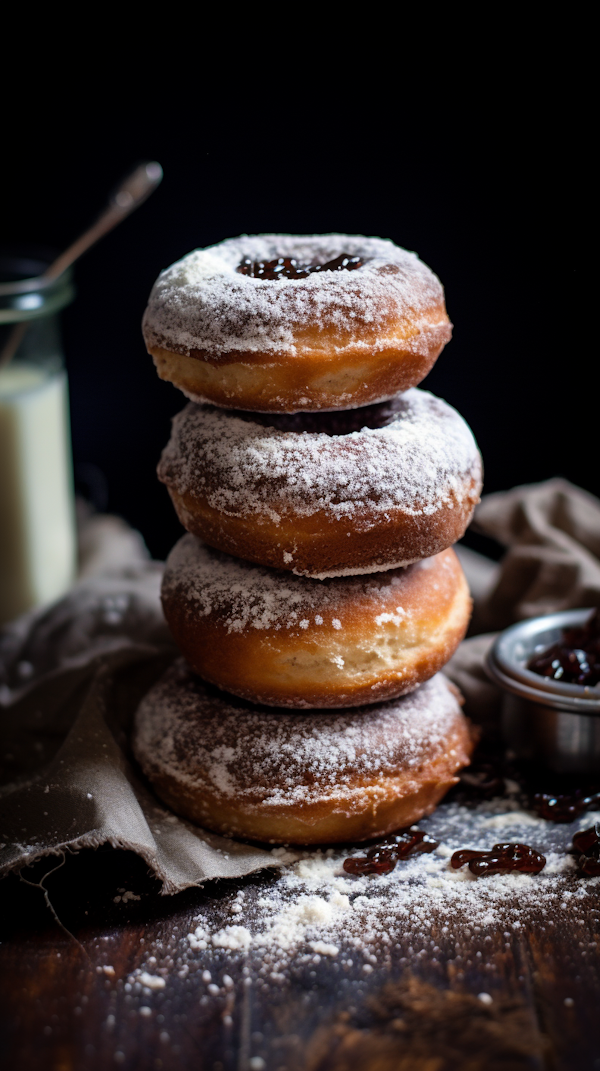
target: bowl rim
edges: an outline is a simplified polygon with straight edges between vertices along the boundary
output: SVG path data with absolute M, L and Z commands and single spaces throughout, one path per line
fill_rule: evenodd
M 521 621 L 500 632 L 487 655 L 485 668 L 492 680 L 506 690 L 536 703 L 571 712 L 600 716 L 600 686 L 588 686 L 568 684 L 542 677 L 525 668 L 522 660 L 517 657 L 516 650 L 525 643 L 527 654 L 534 650 L 536 637 L 574 625 L 582 625 L 594 611 L 593 607 L 556 612 Z

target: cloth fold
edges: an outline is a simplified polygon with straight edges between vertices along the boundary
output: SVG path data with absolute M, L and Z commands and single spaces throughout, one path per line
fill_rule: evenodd
M 134 851 L 146 861 L 167 895 L 214 878 L 236 877 L 279 863 L 269 851 L 213 835 L 184 821 L 162 806 L 142 781 L 131 758 L 128 743 L 132 717 L 141 698 L 177 653 L 162 615 L 159 594 L 163 565 L 149 560 L 142 538 L 116 517 L 90 517 L 84 520 L 80 540 L 83 576 L 63 600 L 25 615 L 6 629 L 0 638 L 0 875 L 32 863 L 44 856 L 108 844 Z
M 491 537 L 508 548 L 492 586 L 477 606 L 474 624 L 477 632 L 502 629 L 520 620 L 560 610 L 600 606 L 600 500 L 559 477 L 537 485 L 524 486 L 485 496 L 476 511 L 472 527 L 475 531 Z
M 30 613 L 9 626 L 0 639 L 0 875 L 29 864 L 43 856 L 107 843 L 139 853 L 160 881 L 166 894 L 219 877 L 237 877 L 278 863 L 278 854 L 213 835 L 175 816 L 158 802 L 137 770 L 129 749 L 129 729 L 138 702 L 176 653 L 162 614 L 159 595 L 163 564 L 150 561 L 141 537 L 116 518 L 84 515 L 80 536 L 81 578 L 62 601 Z M 600 501 L 562 479 L 485 496 L 476 512 L 473 528 L 509 548 L 499 565 L 463 546 L 457 548 L 474 596 L 473 636 L 462 644 L 445 671 L 465 695 L 465 712 L 486 731 L 497 729 L 501 695 L 485 674 L 484 659 L 497 631 L 518 620 L 560 609 L 600 605 Z

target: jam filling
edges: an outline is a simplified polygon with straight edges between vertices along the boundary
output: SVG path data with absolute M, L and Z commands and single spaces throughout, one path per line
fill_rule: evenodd
M 579 854 L 578 867 L 581 873 L 590 876 L 600 876 L 600 823 L 595 823 L 595 825 L 574 835 L 573 844 L 574 851 Z
M 352 875 L 361 876 L 371 874 L 382 874 L 390 872 L 395 868 L 397 862 L 406 858 L 410 855 L 420 852 L 430 853 L 438 847 L 438 843 L 424 831 L 409 829 L 389 837 L 368 851 L 365 856 L 360 856 L 348 858 L 344 861 L 343 868 L 345 872 Z
M 470 871 L 476 876 L 484 876 L 488 874 L 508 873 L 514 871 L 525 873 L 538 873 L 544 868 L 546 861 L 545 857 L 529 846 L 521 843 L 501 843 L 493 846 L 490 851 L 482 851 L 463 849 L 454 853 L 451 858 L 451 865 L 454 869 L 458 869 L 467 863 Z
M 279 257 L 269 261 L 252 261 L 250 257 L 245 257 L 235 270 L 239 273 L 254 278 L 265 280 L 278 280 L 283 278 L 296 279 L 301 279 L 318 272 L 328 271 L 355 270 L 361 267 L 363 263 L 361 258 L 343 253 L 339 256 L 323 264 L 299 264 L 295 258 L 287 257 Z
M 600 611 L 596 608 L 583 626 L 563 630 L 561 640 L 539 653 L 534 654 L 527 664 L 527 668 L 538 675 L 565 683 L 586 686 L 593 686 L 600 682 Z

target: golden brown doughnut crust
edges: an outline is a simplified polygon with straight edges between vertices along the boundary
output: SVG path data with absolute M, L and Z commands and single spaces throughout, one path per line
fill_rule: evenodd
M 471 611 L 471 599 L 457 555 L 451 549 L 409 567 L 376 574 L 320 581 L 260 568 L 212 550 L 190 534 L 177 543 L 167 561 L 162 590 L 163 610 L 176 644 L 194 670 L 206 680 L 231 693 L 264 704 L 298 709 L 359 706 L 407 693 L 439 671 L 445 665 L 465 635 Z
M 193 252 L 161 274 L 150 297 L 143 324 L 145 342 L 160 376 L 183 390 L 190 399 L 229 408 L 267 412 L 287 412 L 346 409 L 384 400 L 421 382 L 452 335 L 442 287 L 436 276 L 414 255 L 386 240 L 344 235 L 305 236 L 261 235 L 228 240 L 213 247 Z M 290 255 L 305 263 L 325 263 L 344 252 L 364 259 L 358 271 L 325 271 L 300 280 L 264 280 L 239 274 L 236 269 L 243 259 L 264 260 Z
M 252 418 L 210 407 L 189 405 L 174 419 L 172 435 L 158 466 L 158 477 L 166 484 L 182 525 L 217 549 L 256 563 L 320 578 L 389 569 L 432 556 L 462 538 L 481 491 L 482 463 L 473 435 L 463 418 L 447 403 L 422 390 L 412 390 L 390 402 L 345 413 Z
M 400 345 L 365 355 L 364 347 L 349 347 L 334 360 L 331 355 L 308 350 L 303 353 L 302 362 L 291 363 L 287 354 L 245 356 L 243 361 L 216 362 L 195 349 L 189 356 L 177 354 L 158 346 L 148 346 L 159 377 L 177 387 L 192 401 L 259 412 L 293 412 L 354 408 L 385 400 L 420 383 L 428 374 L 450 337 L 451 331 L 445 309 L 434 310 L 439 322 L 419 328 L 428 341 L 426 353 L 410 353 L 407 340 L 404 349 Z M 374 347 L 376 342 L 372 338 L 369 344 Z
M 173 666 L 148 694 L 136 714 L 133 744 L 135 756 L 160 797 L 176 812 L 217 833 L 272 843 L 307 844 L 361 841 L 405 827 L 431 812 L 456 779 L 456 771 L 469 762 L 473 746 L 468 722 L 461 713 L 458 692 L 440 673 L 411 695 L 356 711 L 299 713 L 255 707 L 205 686 L 181 661 Z

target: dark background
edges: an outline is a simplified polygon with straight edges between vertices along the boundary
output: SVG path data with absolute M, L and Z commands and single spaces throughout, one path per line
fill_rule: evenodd
M 443 76 L 422 91 L 429 74 L 380 86 L 372 76 L 354 92 L 351 81 L 293 86 L 236 77 L 233 99 L 199 70 L 194 85 L 161 86 L 146 78 L 127 96 L 117 74 L 97 89 L 79 73 L 60 114 L 43 112 L 26 129 L 16 115 L 3 140 L 16 148 L 4 173 L 4 244 L 30 243 L 63 249 L 99 212 L 116 181 L 142 159 L 157 159 L 164 168 L 164 182 L 147 203 L 80 261 L 76 269 L 77 300 L 62 316 L 71 392 L 74 456 L 80 488 L 141 530 L 154 556 L 164 556 L 181 531 L 167 497 L 153 471 L 169 432 L 169 418 L 184 404 L 181 394 L 157 378 L 141 337 L 140 322 L 151 285 L 160 270 L 189 251 L 244 232 L 342 232 L 384 236 L 418 253 L 443 281 L 455 336 L 423 385 L 458 408 L 472 427 L 484 456 L 487 492 L 561 475 L 594 493 L 600 493 L 597 456 L 598 390 L 592 353 L 595 315 L 585 262 L 591 236 L 588 137 L 582 134 L 579 77 L 548 68 L 534 76 L 513 58 L 507 67 L 495 67 L 484 77 L 485 61 L 457 82 Z

